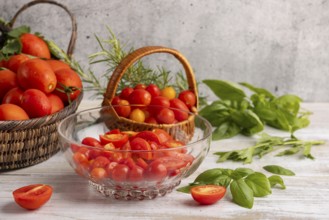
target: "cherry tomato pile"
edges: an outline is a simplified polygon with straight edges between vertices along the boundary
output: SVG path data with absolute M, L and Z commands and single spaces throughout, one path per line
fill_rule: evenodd
M 32 118 L 42 117 L 59 111 L 79 96 L 82 88 L 82 82 L 78 74 L 71 69 L 69 65 L 59 60 L 52 59 L 47 44 L 40 38 L 33 34 L 26 33 L 21 35 L 20 39 L 22 46 L 22 53 L 14 55 L 5 60 L 0 61 L 0 120 L 26 120 Z
M 128 118 L 137 122 L 141 122 L 157 124 L 172 124 L 183 121 L 188 119 L 188 112 L 195 108 L 196 102 L 196 96 L 192 91 L 188 90 L 182 91 L 176 97 L 176 92 L 173 87 L 168 86 L 160 90 L 158 86 L 154 84 L 151 84 L 147 86 L 143 84 L 138 84 L 135 88 L 127 87 L 122 90 L 121 93 L 113 98 L 111 104 L 116 106 L 115 109 L 118 115 L 122 117 Z M 132 107 L 128 104 L 134 105 Z
M 100 135 L 98 139 L 91 137 L 86 137 L 82 140 L 82 144 L 89 146 L 87 147 L 72 145 L 71 148 L 73 152 L 73 160 L 76 166 L 76 172 L 83 176 L 87 176 L 97 182 L 108 178 L 114 181 L 119 182 L 157 181 L 161 181 L 167 178 L 175 176 L 181 173 L 185 169 L 191 165 L 194 159 L 192 155 L 186 153 L 186 149 L 181 147 L 184 143 L 174 139 L 165 131 L 161 129 L 155 129 L 151 131 L 143 131 L 139 132 L 127 131 L 121 131 L 117 128 L 104 134 Z

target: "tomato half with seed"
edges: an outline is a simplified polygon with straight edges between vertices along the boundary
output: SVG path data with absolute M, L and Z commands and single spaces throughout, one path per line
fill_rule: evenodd
M 100 142 L 95 138 L 91 137 L 85 137 L 82 141 L 81 143 L 88 146 L 99 147 L 101 147 L 102 146 Z
M 50 59 L 51 55 L 48 47 L 44 40 L 37 36 L 33 34 L 27 33 L 20 35 L 20 39 L 22 46 L 22 51 L 23 53 L 31 55 L 42 58 Z
M 53 190 L 51 186 L 42 184 L 33 184 L 35 185 L 30 185 L 22 187 L 13 191 L 13 196 L 15 200 L 16 203 L 23 208 L 30 210 L 38 209 L 40 207 L 46 203 L 51 197 Z
M 170 140 L 172 140 L 172 138 L 170 134 L 164 130 L 162 129 L 156 128 L 151 131 L 154 133 L 158 136 L 160 143 L 160 144 L 164 143 Z
M 160 142 L 159 138 L 154 132 L 150 131 L 142 131 L 138 133 L 137 134 L 135 137 L 143 138 L 145 140 L 151 142 L 149 141 L 156 142 L 158 144 L 160 144 Z
M 30 59 L 21 64 L 18 69 L 17 73 L 17 77 L 18 83 L 22 88 L 26 89 L 35 88 L 33 89 L 38 89 L 43 92 L 47 94 L 52 92 L 56 88 L 57 80 L 55 74 L 51 68 L 46 62 L 46 61 L 39 59 Z
M 100 135 L 100 140 L 101 144 L 106 145 L 104 144 L 112 143 L 116 148 L 120 148 L 127 142 L 129 138 L 127 134 L 121 133 L 119 134 L 110 134 Z
M 138 137 L 135 137 L 130 143 L 132 151 L 133 150 L 140 150 L 143 152 L 133 153 L 140 157 L 146 160 L 151 160 L 152 158 L 151 146 L 150 145 L 147 141 L 142 138 Z
M 222 186 L 214 185 L 203 185 L 201 186 L 196 186 L 192 188 L 191 189 L 191 194 L 194 200 L 201 204 L 206 205 L 214 204 L 216 202 L 225 196 L 226 190 L 226 188 Z

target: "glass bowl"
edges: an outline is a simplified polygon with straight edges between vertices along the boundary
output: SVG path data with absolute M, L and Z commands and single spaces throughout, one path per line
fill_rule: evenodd
M 177 129 L 174 131 L 180 135 L 168 135 L 165 128 L 145 129 L 149 131 L 143 131 L 143 128 L 137 130 L 135 126 L 126 130 L 122 127 L 118 129 L 109 125 L 120 125 L 120 119 L 112 111 L 114 106 L 108 106 L 106 107 L 96 108 L 83 111 L 74 114 L 66 118 L 59 124 L 58 129 L 60 146 L 64 156 L 76 173 L 89 180 L 89 184 L 105 196 L 117 199 L 132 200 L 154 199 L 158 196 L 163 196 L 172 191 L 175 187 L 179 185 L 182 179 L 187 177 L 193 173 L 199 166 L 206 156 L 209 150 L 211 139 L 211 126 L 209 122 L 200 116 L 189 113 L 193 120 L 193 133 L 188 134 L 182 129 Z

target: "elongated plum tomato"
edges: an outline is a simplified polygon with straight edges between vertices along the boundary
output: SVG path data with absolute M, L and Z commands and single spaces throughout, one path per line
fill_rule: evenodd
M 29 89 L 25 91 L 24 92 L 22 96 L 22 100 L 21 104 L 22 108 L 26 111 L 31 118 L 33 118 L 42 117 L 50 114 L 51 112 L 52 107 L 50 102 L 46 94 L 39 90 L 35 89 Z
M 156 115 L 156 119 L 159 124 L 170 124 L 174 123 L 175 119 L 175 115 L 173 111 L 172 110 L 167 108 L 163 108 L 163 109 L 159 111 L 160 112 Z
M 9 90 L 18 86 L 16 78 L 16 74 L 13 72 L 9 70 L 0 70 L 0 102 L 2 99 Z
M 188 114 L 189 110 L 185 103 L 179 99 L 177 98 L 173 98 L 175 99 L 170 100 L 170 107 L 173 108 L 174 116 L 175 114 L 175 119 L 180 122 L 181 121 L 187 120 L 189 115 Z
M 42 58 L 50 59 L 51 55 L 48 47 L 44 40 L 37 36 L 33 34 L 27 33 L 20 35 L 20 39 L 22 46 L 22 51 L 23 53 L 31 55 Z
M 78 97 L 82 90 L 82 82 L 79 76 L 76 72 L 71 69 L 61 69 L 55 72 L 55 74 L 58 82 L 54 94 L 58 95 L 62 100 L 65 104 L 69 103 L 69 100 L 72 101 L 76 99 Z M 58 91 L 60 90 L 64 90 L 64 92 Z
M 55 90 L 57 82 L 56 76 L 52 69 L 51 68 L 47 63 L 46 61 L 39 59 L 30 59 L 21 64 L 18 69 L 17 75 L 18 83 L 22 88 L 27 89 L 37 89 L 47 94 L 50 93 Z
M 39 208 L 47 202 L 51 198 L 53 190 L 51 186 L 42 184 L 33 184 L 35 185 L 30 185 L 22 187 L 13 191 L 13 196 L 15 200 L 16 203 L 23 208 L 30 210 L 38 209 Z
M 19 87 L 15 87 L 7 92 L 3 98 L 2 103 L 3 104 L 14 104 L 19 106 L 21 105 L 21 101 L 23 93 L 23 89 L 22 91 Z
M 51 111 L 50 115 L 51 114 L 58 112 L 64 108 L 64 104 L 62 100 L 56 95 L 52 93 L 50 94 L 47 95 L 47 96 L 50 102 L 51 106 Z
M 214 185 L 203 185 L 199 186 L 196 186 L 192 188 L 191 189 L 191 194 L 194 200 L 201 204 L 206 205 L 214 204 L 216 202 L 222 198 L 223 198 L 226 192 L 226 188 L 222 186 Z
M 9 69 L 13 71 L 13 72 L 17 73 L 17 71 L 20 65 L 24 62 L 30 59 L 27 55 L 23 54 L 19 54 L 11 56 L 7 63 L 8 70 Z
M 58 60 L 50 59 L 51 60 L 46 60 L 46 62 L 50 65 L 51 69 L 55 72 L 62 69 L 70 69 L 70 66 L 62 61 Z
M 18 106 L 13 104 L 1 104 L 0 107 L 0 121 L 3 120 L 25 120 L 29 119 L 29 117 L 25 110 Z

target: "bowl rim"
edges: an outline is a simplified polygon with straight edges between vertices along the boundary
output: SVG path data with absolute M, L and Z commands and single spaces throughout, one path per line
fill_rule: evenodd
M 62 133 L 61 128 L 65 121 L 82 114 L 86 114 L 88 112 L 93 112 L 97 110 L 106 109 L 111 108 L 111 106 L 123 106 L 121 105 L 113 105 L 109 106 L 104 106 L 86 109 L 81 111 L 76 112 L 66 117 L 58 124 L 57 129 L 58 133 L 61 138 L 65 139 L 65 141 L 78 146 L 81 147 L 85 147 L 90 149 L 97 150 L 116 152 L 152 152 L 171 151 L 175 151 L 186 148 L 191 147 L 196 144 L 204 141 L 206 141 L 209 137 L 211 142 L 212 131 L 212 127 L 209 121 L 203 117 L 197 114 L 190 112 L 188 112 L 189 115 L 193 115 L 198 118 L 199 118 L 204 122 L 207 129 L 205 130 L 208 130 L 204 136 L 198 140 L 190 143 L 185 144 L 182 146 L 178 147 L 161 149 L 143 150 L 125 150 L 114 148 L 116 149 L 104 149 L 104 147 L 90 146 L 74 141 L 68 138 Z M 180 109 L 169 107 L 167 108 L 171 109 L 183 111 L 185 111 Z M 140 105 L 128 105 L 131 106 L 142 106 Z M 151 105 L 154 106 L 159 106 L 157 105 Z

